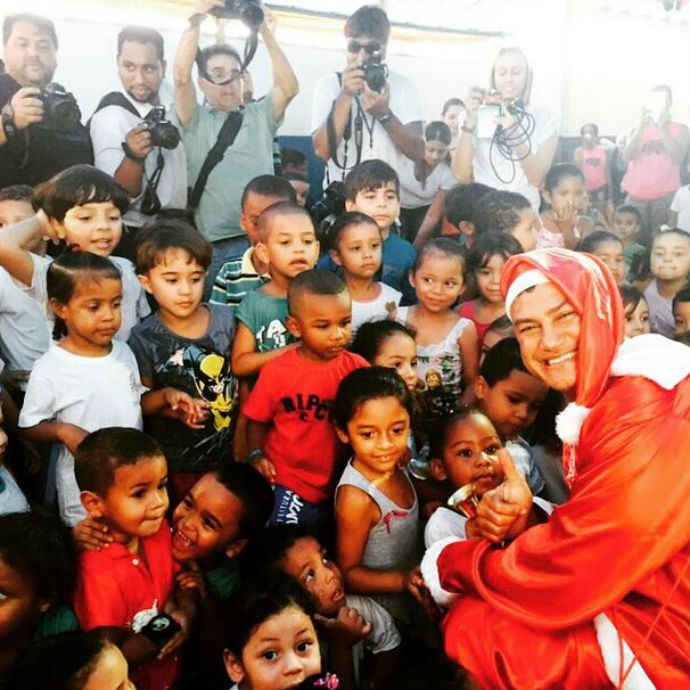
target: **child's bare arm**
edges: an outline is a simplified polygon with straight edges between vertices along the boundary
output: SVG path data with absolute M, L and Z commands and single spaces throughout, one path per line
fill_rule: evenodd
M 141 407 L 143 416 L 160 415 L 178 419 L 191 428 L 196 429 L 204 428 L 208 413 L 208 403 L 201 399 L 193 397 L 182 391 L 169 387 L 153 390 L 153 381 L 143 376 L 142 384 L 150 390 L 141 397 Z
M 42 422 L 34 426 L 25 428 L 21 431 L 29 440 L 40 443 L 61 443 L 66 446 L 70 453 L 74 454 L 78 446 L 81 442 L 89 433 L 83 429 L 75 425 L 67 423 L 51 422 Z
M 0 265 L 17 280 L 28 286 L 32 285 L 34 268 L 31 255 L 27 248 L 34 245 L 36 241 L 42 237 L 45 229 L 39 216 L 33 216 L 22 221 L 3 228 L 0 234 Z
M 405 571 L 383 571 L 371 569 L 362 565 L 363 554 L 372 528 L 380 517 L 380 511 L 374 503 L 361 489 L 351 486 L 340 486 L 336 498 L 336 557 L 349 592 L 367 594 L 382 593 L 401 593 L 410 590 L 412 573 Z
M 235 461 L 241 462 L 246 459 L 249 449 L 247 435 L 248 420 L 243 413 L 243 407 L 249 395 L 249 385 L 247 379 L 241 379 L 238 384 L 238 405 L 239 409 L 233 442 L 233 453 Z
M 263 451 L 270 424 L 259 422 L 249 419 L 247 427 L 247 443 L 250 455 L 257 450 L 256 457 L 251 459 L 251 463 L 270 483 L 275 483 L 276 473 L 275 465 L 264 455 L 259 455 L 258 451 Z
M 460 352 L 462 364 L 461 371 L 461 377 L 465 388 L 461 399 L 463 403 L 468 404 L 473 403 L 475 398 L 474 391 L 474 384 L 479 372 L 479 343 L 475 325 L 472 323 L 466 326 L 457 342 Z
M 236 377 L 245 377 L 257 375 L 264 364 L 276 358 L 288 350 L 297 346 L 295 344 L 288 345 L 268 352 L 256 352 L 256 341 L 253 335 L 247 326 L 240 322 L 238 325 L 232 350 L 231 368 Z

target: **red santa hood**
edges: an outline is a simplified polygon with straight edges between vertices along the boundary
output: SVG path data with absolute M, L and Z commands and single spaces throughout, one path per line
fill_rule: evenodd
M 558 248 L 536 250 L 509 258 L 502 271 L 501 287 L 509 317 L 513 299 L 520 293 L 510 289 L 515 284 L 520 292 L 547 279 L 556 286 L 581 317 L 581 330 L 577 359 L 577 378 L 575 402 L 578 406 L 590 408 L 602 394 L 608 378 L 611 366 L 624 336 L 624 311 L 618 288 L 609 270 L 601 260 L 591 255 Z

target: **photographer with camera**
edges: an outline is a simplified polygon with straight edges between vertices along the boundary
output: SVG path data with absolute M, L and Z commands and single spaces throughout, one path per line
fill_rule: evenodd
M 145 27 L 127 26 L 118 35 L 117 67 L 122 86 L 122 91 L 109 93 L 102 98 L 89 123 L 96 166 L 113 177 L 128 193 L 133 203 L 124 218 L 128 230 L 138 228 L 151 219 L 162 208 L 185 208 L 187 201 L 187 175 L 186 158 L 177 128 L 166 119 L 166 108 L 161 104 L 160 91 L 166 68 L 163 37 L 158 31 Z
M 661 225 L 667 223 L 671 203 L 675 193 L 681 186 L 680 167 L 686 156 L 690 137 L 686 125 L 671 121 L 672 90 L 666 85 L 656 85 L 648 96 L 640 124 L 631 134 L 623 154 L 623 160 L 628 165 L 621 185 L 627 195 L 624 203 L 636 207 L 642 216 L 641 237 L 644 243 L 648 243 Z
M 250 246 L 239 220 L 242 193 L 249 181 L 260 175 L 273 173 L 273 139 L 289 103 L 298 93 L 299 85 L 290 64 L 265 20 L 263 7 L 255 0 L 194 0 L 192 15 L 178 45 L 174 68 L 176 116 L 188 157 L 190 182 L 194 187 L 191 199 L 198 229 L 213 245 L 213 259 L 207 278 L 208 290 L 222 264 L 241 255 Z M 259 33 L 263 39 L 271 65 L 273 85 L 266 96 L 242 106 L 242 77 L 247 65 L 230 45 L 216 44 L 199 51 L 200 24 L 209 16 L 239 18 L 250 27 L 249 47 Z M 191 71 L 196 59 L 198 70 L 198 84 L 205 98 L 204 105 L 198 105 Z
M 500 50 L 491 72 L 490 90 L 474 86 L 465 101 L 466 114 L 452 162 L 453 173 L 461 183 L 478 182 L 497 189 L 520 193 L 528 199 L 537 214 L 540 206 L 540 188 L 553 160 L 558 142 L 558 122 L 554 114 L 544 108 L 531 109 L 530 102 L 532 71 L 522 50 L 515 46 Z
M 26 13 L 5 16 L 3 27 L 3 44 L 5 72 L 0 75 L 0 188 L 16 184 L 36 185 L 74 164 L 92 162 L 92 151 L 87 129 L 81 123 L 81 113 L 73 96 L 52 80 L 57 64 L 56 54 L 58 45 L 54 24 L 46 18 Z
M 344 35 L 348 39 L 346 65 L 342 73 L 328 73 L 316 84 L 312 104 L 312 139 L 315 153 L 327 163 L 326 183 L 343 180 L 348 171 L 364 160 L 381 159 L 398 171 L 404 156 L 418 163 L 424 160 L 425 148 L 422 125 L 423 117 L 421 105 L 413 84 L 407 77 L 389 71 L 384 61 L 390 33 L 390 25 L 387 15 L 381 8 L 369 5 L 361 7 L 350 16 L 345 24 Z

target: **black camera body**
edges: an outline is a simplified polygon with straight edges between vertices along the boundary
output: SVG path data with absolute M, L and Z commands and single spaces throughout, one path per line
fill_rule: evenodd
M 154 148 L 156 146 L 168 149 L 175 149 L 180 142 L 180 135 L 175 125 L 165 118 L 165 106 L 159 105 L 153 107 L 144 119 L 151 137 L 151 143 Z
M 38 126 L 47 129 L 65 132 L 71 132 L 77 129 L 81 123 L 81 112 L 74 96 L 58 85 L 52 85 L 48 88 L 41 90 L 38 97 L 43 102 L 43 117 Z
M 251 29 L 258 30 L 264 19 L 264 12 L 260 4 L 257 0 L 225 0 L 224 7 L 217 7 L 211 10 L 211 14 L 220 18 L 237 19 L 241 21 Z
M 362 65 L 362 69 L 364 73 L 363 78 L 370 89 L 379 93 L 384 89 L 389 72 L 387 65 L 383 62 L 381 50 L 377 50 L 372 52 L 366 61 Z
M 325 189 L 322 198 L 315 202 L 310 209 L 310 214 L 318 227 L 325 220 L 331 216 L 337 216 L 343 213 L 345 209 L 345 188 L 343 183 L 339 181 L 334 181 Z

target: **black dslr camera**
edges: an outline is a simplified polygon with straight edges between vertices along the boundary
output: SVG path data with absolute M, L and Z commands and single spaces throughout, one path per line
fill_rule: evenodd
M 382 54 L 380 50 L 376 50 L 371 53 L 366 61 L 362 65 L 362 69 L 364 73 L 363 78 L 370 89 L 380 93 L 386 85 L 386 81 L 389 73 L 387 65 L 382 61 Z
M 151 143 L 153 147 L 157 146 L 168 149 L 175 149 L 180 142 L 180 136 L 177 129 L 165 116 L 165 106 L 159 105 L 153 107 L 144 119 L 151 137 Z
M 61 86 L 52 85 L 45 89 L 41 90 L 38 97 L 43 102 L 43 120 L 38 124 L 41 128 L 64 132 L 71 132 L 77 129 L 81 123 L 81 112 L 73 95 L 65 91 Z
M 345 209 L 345 191 L 344 184 L 339 181 L 334 181 L 325 189 L 322 198 L 315 202 L 310 209 L 310 214 L 317 226 L 331 216 L 337 216 L 343 213 Z
M 257 0 L 225 0 L 224 6 L 215 8 L 211 10 L 211 14 L 221 18 L 236 19 L 240 20 L 251 29 L 258 30 L 264 19 L 264 12 L 260 4 Z

